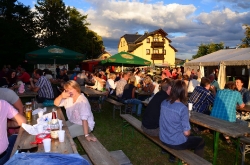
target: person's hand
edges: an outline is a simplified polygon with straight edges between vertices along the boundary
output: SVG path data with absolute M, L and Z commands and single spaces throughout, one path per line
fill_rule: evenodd
M 61 94 L 62 98 L 65 98 L 63 99 L 70 97 L 70 93 L 69 93 L 64 90 Z
M 94 141 L 94 142 L 98 140 L 94 137 L 88 136 L 86 138 L 87 141 Z
M 28 79 L 31 81 L 33 81 L 33 78 Z

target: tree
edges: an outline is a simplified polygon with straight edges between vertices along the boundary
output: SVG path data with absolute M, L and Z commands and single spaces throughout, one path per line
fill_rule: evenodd
M 37 45 L 35 39 L 32 37 L 35 35 L 35 31 L 33 30 L 35 26 L 35 22 L 33 22 L 33 16 L 34 16 L 29 7 L 25 6 L 21 3 L 16 0 L 0 0 L 0 53 L 1 57 L 8 57 L 1 59 L 1 64 L 9 64 L 16 65 L 22 63 L 25 59 L 25 53 L 31 50 L 37 49 Z
M 68 25 L 68 13 L 67 13 L 65 5 L 62 0 L 37 0 L 37 5 L 36 3 L 35 7 L 38 12 L 36 16 L 37 20 L 38 20 L 39 28 L 38 38 L 40 46 L 60 45 L 61 38 L 65 32 Z
M 244 48 L 250 47 L 250 25 L 244 24 L 243 27 L 245 27 L 245 34 L 244 32 L 245 36 L 242 40 L 241 46 L 239 47 Z
M 194 58 L 192 59 L 198 58 L 205 55 L 215 52 L 219 50 L 224 49 L 224 43 L 222 42 L 218 43 L 215 43 L 211 42 L 213 43 L 205 44 L 201 43 L 199 47 L 198 45 L 198 49 L 197 54 L 192 56 Z
M 65 33 L 63 34 L 62 39 L 61 46 L 66 47 L 75 51 L 80 52 L 86 55 L 88 59 L 92 58 L 92 52 L 93 54 L 93 58 L 97 57 L 101 52 L 103 46 L 103 42 L 101 37 L 96 33 L 90 30 L 87 26 L 90 25 L 86 20 L 87 20 L 87 15 L 82 15 L 77 9 L 69 7 L 67 7 L 67 12 L 69 13 L 68 26 Z
M 39 21 L 39 26 L 41 27 L 40 31 L 38 35 L 39 42 L 42 47 L 52 45 L 57 45 L 85 54 L 87 58 L 91 58 L 93 51 L 94 57 L 98 56 L 103 48 L 103 43 L 102 38 L 88 28 L 87 26 L 90 25 L 87 21 L 87 15 L 82 15 L 76 8 L 72 7 L 68 7 L 66 8 L 62 0 L 38 0 L 36 5 L 35 6 L 38 12 L 37 17 Z

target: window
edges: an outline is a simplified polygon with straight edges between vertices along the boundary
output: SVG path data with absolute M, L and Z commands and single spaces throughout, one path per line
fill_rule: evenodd
M 123 41 L 123 46 L 125 46 L 125 41 Z
M 159 54 L 159 50 L 158 49 L 154 49 L 153 52 L 155 54 Z
M 146 55 L 150 55 L 150 49 L 146 49 Z
M 164 48 L 164 55 L 166 55 L 166 50 Z
M 146 41 L 146 43 L 150 43 L 150 38 L 147 38 Z
M 122 41 L 120 44 L 122 48 Z
M 154 38 L 153 41 L 155 42 L 159 41 L 159 38 Z

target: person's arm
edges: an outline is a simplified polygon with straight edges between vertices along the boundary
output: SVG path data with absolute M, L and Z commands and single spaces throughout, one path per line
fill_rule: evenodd
M 26 123 L 26 120 L 24 116 L 19 113 L 17 113 L 9 122 L 8 120 L 7 127 L 10 128 L 14 128 L 22 125 L 22 123 Z
M 23 109 L 24 106 L 21 100 L 20 101 L 20 97 L 13 105 L 15 109 L 17 109 L 19 113 L 23 115 L 24 114 Z
M 190 134 L 190 130 L 186 131 L 183 132 L 185 136 L 189 136 Z
M 98 140 L 94 137 L 90 136 L 88 131 L 89 129 L 87 120 L 82 120 L 83 129 L 84 133 L 84 135 L 87 141 L 95 141 Z
M 30 82 L 31 88 L 29 89 L 35 92 L 39 92 L 37 91 L 41 88 L 35 86 L 33 80 L 33 78 L 30 78 Z
M 132 98 L 135 98 L 135 88 L 133 88 L 132 93 Z
M 65 90 L 60 94 L 62 95 L 60 95 L 54 100 L 54 104 L 55 106 L 59 106 L 63 98 L 64 99 L 65 99 L 71 96 L 70 95 L 67 91 L 66 93 Z
M 210 90 L 215 97 L 216 94 L 216 87 L 212 86 L 210 86 Z

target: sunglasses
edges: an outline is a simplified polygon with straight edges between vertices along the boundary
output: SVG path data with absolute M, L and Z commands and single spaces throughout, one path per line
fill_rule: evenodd
M 28 152 L 32 153 L 37 152 L 38 148 L 38 144 L 37 146 L 25 149 L 23 149 L 19 146 L 17 147 L 18 153 L 23 153 L 23 152 L 27 153 Z

